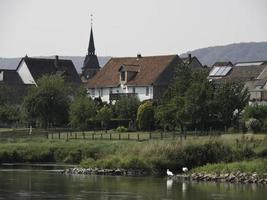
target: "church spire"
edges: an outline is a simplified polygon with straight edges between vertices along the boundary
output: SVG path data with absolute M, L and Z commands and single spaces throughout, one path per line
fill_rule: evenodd
M 93 15 L 91 13 L 91 28 L 90 37 L 88 49 L 88 55 L 95 55 L 95 48 L 93 34 L 93 17 L 92 19 Z
M 82 73 L 83 81 L 85 81 L 92 78 L 99 70 L 100 68 L 99 64 L 98 59 L 95 53 L 95 48 L 93 34 L 93 23 L 92 14 L 91 17 L 91 28 L 89 44 L 88 48 L 88 52 L 84 60 L 83 66 L 82 69 Z

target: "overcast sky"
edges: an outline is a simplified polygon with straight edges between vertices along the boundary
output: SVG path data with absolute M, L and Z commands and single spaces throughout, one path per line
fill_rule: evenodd
M 262 0 L 0 0 L 0 57 L 12 57 L 28 55 L 33 56 L 61 55 L 84 56 L 88 46 L 90 27 L 90 14 L 93 14 L 93 28 L 95 40 L 96 53 L 101 56 L 134 56 L 139 52 L 143 55 L 177 54 L 203 47 L 243 42 L 260 41 L 267 41 L 267 0 Z

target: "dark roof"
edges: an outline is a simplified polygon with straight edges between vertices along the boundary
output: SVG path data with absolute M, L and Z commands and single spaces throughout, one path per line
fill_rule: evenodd
M 245 82 L 247 81 L 256 80 L 265 67 L 266 66 L 260 65 L 256 66 L 234 66 L 230 74 L 222 78 L 222 80 L 224 80 L 234 82 Z
M 64 76 L 66 79 L 66 81 L 69 81 L 77 84 L 81 84 L 81 81 L 79 76 L 71 60 L 55 59 L 51 59 L 37 58 L 23 57 L 20 63 L 23 61 L 26 63 L 31 74 L 35 81 L 36 81 L 44 75 L 60 73 L 60 74 L 64 74 Z M 19 64 L 18 68 L 21 65 Z
M 198 60 L 198 58 L 194 56 L 192 57 L 191 57 L 190 53 L 189 56 L 185 57 L 183 57 L 181 58 L 184 64 L 193 69 L 198 68 L 198 69 L 203 68 L 203 67 L 202 63 Z
M 86 55 L 83 65 L 82 70 L 85 71 L 89 69 L 100 69 L 100 67 L 98 59 L 96 55 L 92 55 L 88 54 L 89 55 Z
M 12 70 L 0 69 L 0 74 L 1 72 L 3 76 L 3 80 L 1 81 L 0 79 L 0 83 L 2 83 L 8 85 L 22 85 L 23 83 L 23 82 L 20 77 L 16 70 Z
M 213 68 L 215 66 L 233 66 L 232 62 L 228 61 L 225 61 L 221 62 L 216 62 L 213 64 Z
M 93 31 L 91 26 L 90 37 L 88 49 L 88 53 L 92 55 L 95 55 L 95 45 L 94 44 Z
M 133 57 L 111 58 L 109 61 L 92 79 L 88 80 L 87 84 L 88 88 L 111 87 L 118 86 L 120 83 L 120 74 L 119 69 L 120 71 L 121 66 L 125 65 L 129 66 L 133 66 L 137 65 L 140 66 L 140 70 L 135 77 L 131 80 L 127 82 L 127 85 L 131 85 L 142 86 L 156 84 L 166 84 L 170 79 L 168 69 L 167 71 L 168 66 L 173 67 L 177 66 L 181 61 L 178 55 L 167 55 L 163 56 L 152 56 L 137 58 L 138 57 Z M 164 80 L 161 79 L 164 75 Z

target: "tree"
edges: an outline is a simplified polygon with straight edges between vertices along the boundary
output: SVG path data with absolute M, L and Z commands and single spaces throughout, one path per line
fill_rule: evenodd
M 244 85 L 239 83 L 231 82 L 229 83 L 220 83 L 215 90 L 214 99 L 215 109 L 217 113 L 217 120 L 221 121 L 224 126 L 228 127 L 235 124 L 233 123 L 236 123 L 240 116 L 241 111 L 243 110 L 248 103 L 249 99 L 249 93 L 247 88 L 244 88 Z
M 146 101 L 140 105 L 137 112 L 137 124 L 139 129 L 144 130 L 151 130 L 154 124 L 154 110 L 153 103 L 150 101 Z
M 123 119 L 128 119 L 132 121 L 135 121 L 137 114 L 137 110 L 140 104 L 140 102 L 138 98 L 134 96 L 130 96 L 128 97 L 122 97 L 117 101 L 116 102 L 114 107 L 115 111 L 116 115 L 117 113 L 118 118 Z
M 19 121 L 19 115 L 20 117 L 19 110 L 19 109 L 13 106 L 3 105 L 1 105 L 0 108 L 0 121 L 8 124 L 11 124 L 15 122 Z
M 196 128 L 201 128 L 202 131 L 206 127 L 208 123 L 212 118 L 212 106 L 213 94 L 214 90 L 211 84 L 207 79 L 207 73 L 205 72 L 200 71 L 192 74 L 192 78 L 191 83 L 188 87 L 186 92 L 185 93 L 185 109 L 187 114 L 188 114 L 191 124 Z
M 105 128 L 107 131 L 108 125 L 108 124 L 110 121 L 112 117 L 112 112 L 111 108 L 110 108 L 106 105 L 105 105 L 97 112 L 96 119 L 102 122 L 101 123 L 102 128 Z
M 73 126 L 81 129 L 84 130 L 88 127 L 88 125 L 94 121 L 94 118 L 96 114 L 96 106 L 93 100 L 85 96 L 79 96 L 74 99 L 70 106 L 70 122 Z
M 24 99 L 24 107 L 28 114 L 28 118 L 35 120 L 41 121 L 42 126 L 46 128 L 50 123 L 56 125 L 54 124 L 60 125 L 68 123 L 69 98 L 68 93 L 70 91 L 69 88 L 61 76 L 57 75 L 46 75 L 42 77 L 37 81 L 37 87 L 32 87 L 28 94 Z

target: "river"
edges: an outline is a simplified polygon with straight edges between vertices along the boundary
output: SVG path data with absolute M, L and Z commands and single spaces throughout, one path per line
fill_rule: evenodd
M 27 166 L 0 166 L 0 199 L 6 200 L 10 199 L 14 200 L 19 199 L 25 200 L 58 199 L 68 199 L 115 200 L 173 200 L 177 199 L 192 200 L 206 200 L 210 199 L 215 200 L 260 200 L 267 199 L 267 186 L 250 184 L 208 183 L 184 182 L 173 181 L 165 178 L 145 177 L 125 177 L 103 176 L 75 175 L 65 175 L 58 173 L 54 166 L 45 167 Z

